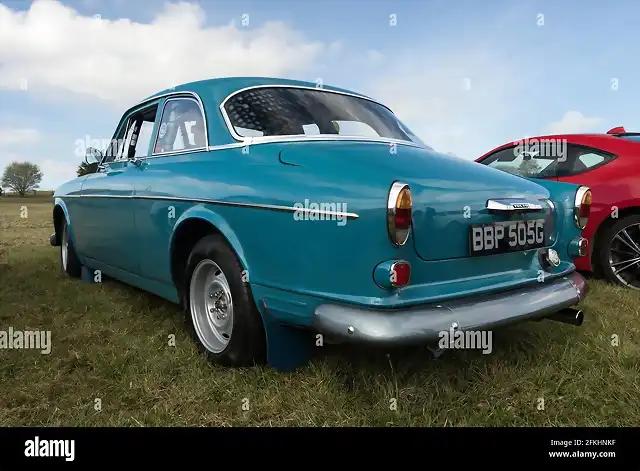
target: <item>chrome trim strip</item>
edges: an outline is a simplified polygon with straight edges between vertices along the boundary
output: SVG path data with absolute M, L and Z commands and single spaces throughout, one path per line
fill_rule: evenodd
M 208 125 L 203 103 L 199 96 L 195 93 L 189 92 L 191 96 L 179 97 L 181 96 L 167 98 L 164 103 L 159 117 L 159 121 L 153 146 L 153 150 L 156 147 L 159 135 L 160 126 L 167 104 L 173 101 L 184 99 L 194 101 L 199 107 L 204 123 L 203 123 L 205 134 L 205 146 L 198 148 L 192 148 L 187 151 L 192 152 L 196 152 L 206 150 L 209 148 L 208 132 Z M 182 150 L 159 153 L 152 152 L 152 156 L 173 154 L 187 150 L 187 149 L 182 149 Z M 183 139 L 187 139 L 188 143 L 188 136 L 184 136 Z
M 543 208 L 541 204 L 531 202 L 526 200 L 519 199 L 491 200 L 486 201 L 486 209 L 489 211 L 512 212 L 533 212 L 542 211 Z
M 242 138 L 242 144 L 247 146 L 271 143 L 318 141 L 349 141 L 370 142 L 406 145 L 411 147 L 424 148 L 424 147 L 414 142 L 382 137 L 375 138 L 355 136 L 321 135 L 287 135 L 285 136 L 271 136 L 249 137 Z
M 231 144 L 227 144 L 211 146 L 208 147 L 207 151 L 214 151 L 227 149 L 236 148 L 242 148 L 248 145 L 244 143 L 233 143 Z
M 231 149 L 273 143 L 305 142 L 320 141 L 340 141 L 363 142 L 370 142 L 402 145 L 424 149 L 425 148 L 415 143 L 383 138 L 376 139 L 372 138 L 344 136 L 337 137 L 327 136 L 272 136 L 261 138 L 248 138 L 243 142 L 210 146 L 207 148 L 195 149 L 158 153 L 150 156 L 138 157 L 140 160 L 144 160 L 162 157 L 168 157 L 193 153 Z
M 149 103 L 156 100 L 168 97 L 176 96 L 181 94 L 188 95 L 198 99 L 200 98 L 198 94 L 192 91 L 186 90 L 179 91 L 175 90 L 177 91 L 168 92 L 158 95 L 146 98 L 130 108 L 123 115 L 128 113 L 132 110 L 146 103 Z
M 190 149 L 177 151 L 166 152 L 154 154 L 150 156 L 143 156 L 137 158 L 140 160 L 145 160 L 163 157 L 169 157 L 182 155 L 187 154 L 203 152 L 222 150 L 236 148 L 243 148 L 248 144 L 242 143 L 232 143 L 234 144 L 229 144 L 210 146 L 207 148 Z M 116 160 L 112 162 L 125 161 L 123 160 Z
M 225 104 L 236 95 L 246 91 L 263 88 L 288 88 L 318 91 L 352 97 L 366 100 L 388 109 L 395 117 L 395 113 L 386 105 L 366 96 L 353 93 L 339 91 L 318 87 L 303 86 L 297 85 L 273 84 L 263 84 L 254 86 L 247 87 L 234 91 L 224 98 L 218 108 L 224 120 L 229 132 L 234 139 L 241 142 L 245 141 L 247 137 L 239 135 L 236 131 L 229 118 L 225 108 Z M 290 138 L 297 135 L 288 135 L 284 136 L 263 136 L 266 137 L 285 137 Z M 414 145 L 413 141 L 409 141 L 397 140 L 403 143 L 408 142 Z M 299 135 L 303 137 L 309 137 L 307 136 Z M 423 147 L 415 145 L 418 147 Z
M 401 191 L 405 189 L 410 189 L 408 184 L 402 183 L 397 181 L 392 184 L 388 194 L 387 209 L 387 229 L 390 240 L 395 247 L 399 247 L 404 245 L 408 239 L 411 228 L 406 229 L 404 234 L 402 234 L 402 230 L 398 231 L 395 226 L 396 206 L 397 199 Z
M 546 201 L 549 206 L 549 207 L 552 212 L 555 211 L 555 206 L 554 202 L 550 199 L 546 199 L 545 201 Z
M 295 213 L 296 212 L 302 212 L 308 214 L 326 215 L 337 216 L 352 219 L 358 219 L 359 215 L 355 213 L 347 212 L 323 210 L 316 210 L 305 208 L 299 208 L 291 206 L 272 205 L 268 204 L 246 203 L 194 198 L 186 198 L 165 196 L 129 195 L 102 195 L 90 194 L 88 195 L 60 195 L 59 198 L 95 198 L 118 199 L 137 199 L 156 200 L 177 201 L 198 203 L 250 208 L 271 210 Z

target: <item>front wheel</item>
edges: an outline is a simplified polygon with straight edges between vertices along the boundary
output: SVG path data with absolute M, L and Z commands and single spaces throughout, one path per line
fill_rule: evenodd
M 265 335 L 261 317 L 254 304 L 249 285 L 245 283 L 243 268 L 233 251 L 221 235 L 209 235 L 200 240 L 193 249 L 187 262 L 183 291 L 185 295 L 184 307 L 190 320 L 190 327 L 194 338 L 201 351 L 205 353 L 210 361 L 220 365 L 237 367 L 263 363 L 265 358 Z
M 81 265 L 79 261 L 72 241 L 70 237 L 67 223 L 65 219 L 62 226 L 60 250 L 60 266 L 62 272 L 72 277 L 77 278 L 81 276 Z
M 606 279 L 616 284 L 640 290 L 640 215 L 631 215 L 621 219 L 605 230 L 601 237 L 602 242 L 598 244 L 597 263 L 599 269 Z

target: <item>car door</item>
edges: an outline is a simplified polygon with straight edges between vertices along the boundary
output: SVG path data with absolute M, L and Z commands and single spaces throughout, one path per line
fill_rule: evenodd
M 139 250 L 136 246 L 137 238 L 134 219 L 134 197 L 135 182 L 140 172 L 140 157 L 148 156 L 150 139 L 154 128 L 158 102 L 130 111 L 122 121 L 110 146 L 96 173 L 89 175 L 83 184 L 81 194 L 82 205 L 83 237 L 82 252 L 96 268 L 111 268 L 134 274 L 139 274 Z
M 555 157 L 542 152 L 533 152 L 520 149 L 514 145 L 510 147 L 501 149 L 479 161 L 479 163 L 510 173 L 527 178 L 537 178 L 551 180 L 557 180 L 557 162 Z
M 189 198 L 195 196 L 215 198 L 216 187 L 208 181 L 213 177 L 209 172 L 211 167 L 221 169 L 215 166 L 216 161 L 223 156 L 219 153 L 207 153 L 208 147 L 204 109 L 199 101 L 190 96 L 175 96 L 167 99 L 162 106 L 151 147 L 151 156 L 144 161 L 135 184 L 135 212 L 134 217 L 140 245 L 144 246 L 145 256 L 140 262 L 140 272 L 142 277 L 168 285 L 172 284 L 169 255 L 169 247 L 175 224 L 184 210 L 192 204 Z

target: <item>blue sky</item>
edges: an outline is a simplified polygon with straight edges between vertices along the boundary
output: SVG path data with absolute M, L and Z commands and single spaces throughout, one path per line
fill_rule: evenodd
M 387 103 L 414 132 L 434 148 L 470 160 L 507 141 L 549 132 L 602 132 L 621 124 L 629 130 L 640 130 L 636 108 L 640 100 L 640 66 L 632 58 L 632 47 L 639 43 L 640 2 L 621 0 L 602 2 L 570 0 L 286 0 L 177 2 L 118 0 L 26 1 L 0 0 L 0 171 L 13 160 L 38 162 L 44 173 L 42 188 L 52 189 L 73 176 L 82 156 L 76 155 L 77 140 L 110 138 L 125 107 L 157 91 L 182 82 L 226 75 L 268 75 L 310 80 L 320 79 L 325 83 L 362 92 Z M 395 15 L 396 24 L 392 26 L 389 15 Z

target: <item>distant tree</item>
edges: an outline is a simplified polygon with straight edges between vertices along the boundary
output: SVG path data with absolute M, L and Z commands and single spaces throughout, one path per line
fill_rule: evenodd
M 0 196 L 4 195 L 3 194 L 3 189 L 0 185 Z
M 15 161 L 6 166 L 1 182 L 0 181 L 1 186 L 8 187 L 20 196 L 25 196 L 26 192 L 34 190 L 38 188 L 43 176 L 38 166 L 35 164 L 28 162 L 15 162 Z
M 92 163 L 90 164 L 85 161 L 84 161 L 79 164 L 79 165 L 77 169 L 77 175 L 78 177 L 89 174 L 94 173 L 97 171 L 98 163 Z
M 538 163 L 532 159 L 527 160 L 523 160 L 518 167 L 518 174 L 525 177 L 535 177 L 540 171 L 540 167 Z

